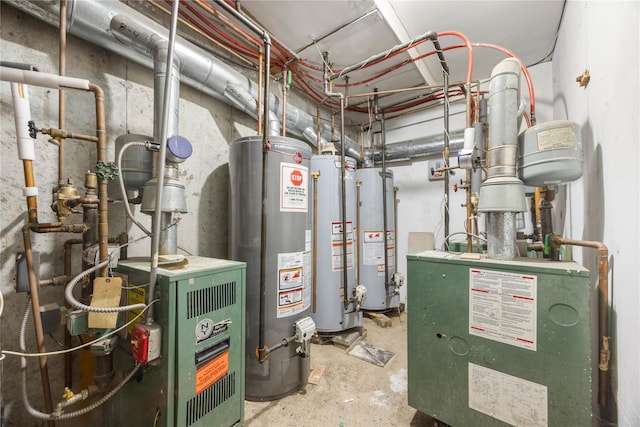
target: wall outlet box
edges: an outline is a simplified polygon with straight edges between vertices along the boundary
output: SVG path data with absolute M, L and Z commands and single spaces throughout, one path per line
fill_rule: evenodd
M 428 181 L 438 181 L 444 179 L 444 172 L 437 170 L 444 167 L 444 160 L 441 159 L 437 160 L 428 160 Z

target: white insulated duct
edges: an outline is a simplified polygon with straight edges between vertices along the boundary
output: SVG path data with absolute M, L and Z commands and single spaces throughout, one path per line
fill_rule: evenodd
M 67 0 L 67 32 L 147 67 L 153 69 L 153 51 L 168 40 L 168 29 L 119 1 L 94 0 L 90 1 Z M 180 79 L 184 83 L 253 116 L 257 116 L 257 95 L 260 90 L 257 84 L 202 49 L 177 36 L 174 50 L 180 62 Z M 403 160 L 420 157 L 436 157 L 441 155 L 443 142 L 441 135 L 419 140 L 387 145 L 387 153 L 395 152 L 394 158 L 386 160 Z M 288 131 L 303 138 L 312 146 L 317 145 L 317 131 L 315 118 L 289 103 L 286 110 L 286 125 Z M 52 25 L 59 25 L 59 1 L 4 0 L 9 4 Z M 280 124 L 277 117 L 280 113 L 282 100 L 272 94 L 269 100 L 270 115 L 272 134 L 279 134 Z M 346 155 L 360 160 L 360 148 L 358 143 L 346 137 Z M 321 134 L 321 145 L 331 139 L 331 127 L 323 122 Z M 381 155 L 368 150 L 365 154 L 365 160 L 376 157 L 377 162 Z M 450 149 L 452 155 L 461 145 Z
M 494 67 L 492 72 L 488 102 L 488 127 L 489 147 L 487 155 L 487 179 L 481 184 L 478 211 L 488 213 L 488 256 L 493 259 L 511 260 L 517 256 L 516 237 L 516 213 L 526 211 L 526 203 L 523 183 L 516 175 L 516 165 L 518 130 L 518 113 L 521 63 L 513 58 L 507 58 Z

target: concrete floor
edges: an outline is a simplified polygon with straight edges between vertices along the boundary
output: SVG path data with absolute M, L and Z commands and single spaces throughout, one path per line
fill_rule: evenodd
M 382 328 L 368 318 L 363 319 L 366 332 L 365 341 L 381 349 L 396 352 L 383 368 L 350 355 L 341 347 L 330 344 L 312 344 L 311 357 L 311 368 L 318 364 L 327 366 L 318 385 L 309 384 L 302 391 L 278 400 L 269 402 L 245 402 L 245 426 L 252 427 L 274 426 L 283 427 L 321 427 L 331 426 L 340 427 L 377 426 L 434 426 L 438 425 L 434 420 L 410 407 L 407 402 L 407 338 L 406 313 L 393 313 L 386 314 L 392 319 L 392 327 Z

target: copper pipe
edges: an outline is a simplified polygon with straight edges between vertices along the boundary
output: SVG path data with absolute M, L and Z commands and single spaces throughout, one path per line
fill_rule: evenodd
M 360 285 L 360 247 L 361 245 L 360 240 L 361 224 L 360 226 L 361 198 L 361 188 L 362 180 L 356 180 L 356 186 L 357 190 L 356 199 L 356 214 L 357 232 L 354 237 L 357 245 L 356 258 L 355 264 L 357 277 L 356 278 L 356 286 Z
M 108 180 L 105 178 L 101 178 L 99 184 L 98 199 L 99 197 L 99 219 L 98 230 L 99 258 L 100 263 L 108 259 L 108 201 L 107 188 Z M 106 150 L 107 146 L 106 127 L 105 109 L 104 104 L 104 91 L 98 86 L 94 84 L 89 84 L 89 91 L 93 92 L 95 97 L 96 121 L 96 134 L 98 138 L 97 149 L 97 162 L 106 162 Z M 99 275 L 103 277 L 107 276 L 107 265 L 99 271 Z
M 23 160 L 23 166 L 25 182 L 25 187 L 30 188 L 35 186 L 35 181 L 33 167 L 33 162 L 30 160 Z M 37 203 L 37 196 L 27 196 L 28 219 L 29 223 L 34 224 L 38 222 Z
M 67 0 L 60 0 L 60 6 L 59 45 L 59 76 L 66 76 L 66 55 L 67 35 L 66 33 L 67 21 L 66 17 L 67 13 Z M 58 186 L 62 186 L 64 184 L 65 157 L 64 142 L 64 137 L 57 138 L 58 148 Z M 61 130 L 65 127 L 65 91 L 61 89 L 59 91 L 59 104 L 58 112 L 59 116 L 58 125 Z
M 50 135 L 53 137 L 50 142 L 61 144 L 65 138 L 75 139 L 88 141 L 96 143 L 98 142 L 98 138 L 94 136 L 85 135 L 67 131 L 61 128 L 60 129 L 50 128 L 44 128 L 39 130 L 41 134 Z
M 313 195 L 313 268 L 313 284 L 312 282 L 313 290 L 313 313 L 316 313 L 317 285 L 317 209 L 318 193 L 318 189 L 317 185 L 320 172 L 312 172 L 313 182 L 314 186 Z
M 565 239 L 557 235 L 553 234 L 550 239 L 550 244 L 553 250 L 558 250 L 561 245 L 572 245 L 597 249 L 598 253 L 598 291 L 599 299 L 598 303 L 599 309 L 599 360 L 598 367 L 599 371 L 598 394 L 598 404 L 605 408 L 608 404 L 609 378 L 609 364 L 610 354 L 609 345 L 610 337 L 608 333 L 608 295 L 609 291 L 608 282 L 608 248 L 603 242 Z
M 29 286 L 29 294 L 32 301 L 32 309 L 38 352 L 45 353 L 46 351 L 42 321 L 40 313 L 40 306 L 38 288 L 35 270 L 30 234 L 32 224 L 27 224 L 22 227 L 23 239 Z M 53 408 L 47 361 L 47 356 L 39 356 L 39 360 L 41 377 L 44 397 L 45 409 L 47 413 L 52 413 Z M 51 421 L 49 425 L 53 425 Z

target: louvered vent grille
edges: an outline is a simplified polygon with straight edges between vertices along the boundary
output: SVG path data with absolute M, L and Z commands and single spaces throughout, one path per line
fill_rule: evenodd
M 236 286 L 236 281 L 225 283 L 197 290 L 192 291 L 187 294 L 187 318 L 189 319 L 226 307 L 236 304 L 237 295 Z
M 186 426 L 190 426 L 209 413 L 234 395 L 236 390 L 235 373 L 234 371 L 219 380 L 196 396 L 191 399 L 187 402 L 186 421 Z

